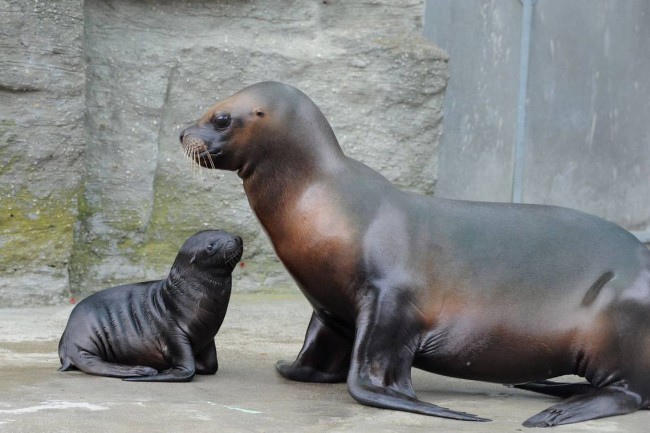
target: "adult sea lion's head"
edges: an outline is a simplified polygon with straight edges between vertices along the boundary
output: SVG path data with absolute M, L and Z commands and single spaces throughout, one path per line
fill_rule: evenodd
M 306 157 L 310 158 L 321 153 L 317 146 L 331 147 L 341 150 L 327 121 L 316 105 L 304 93 L 293 87 L 282 83 L 268 81 L 252 85 L 219 102 L 210 108 L 198 122 L 182 131 L 179 138 L 184 152 L 197 163 L 206 168 L 236 171 L 244 179 L 264 162 L 269 161 L 273 164 L 279 161 L 287 163 Z

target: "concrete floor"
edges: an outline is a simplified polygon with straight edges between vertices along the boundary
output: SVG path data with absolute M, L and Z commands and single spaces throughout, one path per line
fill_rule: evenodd
M 79 432 L 331 432 L 516 432 L 529 430 L 520 425 L 524 419 L 555 403 L 555 399 L 491 384 L 453 379 L 414 370 L 414 385 L 420 398 L 440 405 L 494 419 L 489 423 L 462 422 L 361 406 L 350 397 L 344 384 L 326 385 L 289 382 L 277 375 L 273 367 L 276 359 L 292 359 L 299 351 L 311 310 L 302 296 L 297 295 L 233 295 L 224 325 L 216 338 L 220 369 L 216 376 L 199 376 L 191 383 L 174 384 L 152 383 L 129 383 L 116 379 L 96 377 L 77 372 L 58 372 L 57 343 L 73 306 L 8 309 L 0 309 L 0 432 L 60 433 Z M 642 411 L 634 414 L 554 428 L 558 432 L 647 432 L 650 421 L 650 411 Z

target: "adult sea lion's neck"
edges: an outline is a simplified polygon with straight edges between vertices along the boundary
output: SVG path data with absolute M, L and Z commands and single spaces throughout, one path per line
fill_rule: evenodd
M 266 231 L 273 238 L 273 233 L 278 231 L 290 220 L 291 224 L 300 224 L 291 213 L 297 201 L 314 186 L 329 182 L 347 169 L 347 159 L 341 152 L 340 157 L 338 155 L 302 160 L 299 164 L 279 163 L 255 171 L 254 175 L 243 180 L 244 189 L 251 208 Z

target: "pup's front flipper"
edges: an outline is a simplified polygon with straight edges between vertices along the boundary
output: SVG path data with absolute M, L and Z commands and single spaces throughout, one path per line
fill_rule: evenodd
M 151 382 L 189 382 L 195 377 L 195 361 L 191 343 L 187 337 L 183 336 L 176 341 L 171 340 L 167 342 L 167 347 L 168 351 L 166 355 L 166 360 L 172 367 L 152 376 L 144 376 L 123 378 L 126 381 Z
M 195 366 L 196 374 L 207 375 L 211 375 L 215 374 L 218 370 L 218 362 L 216 348 L 214 340 L 211 340 L 209 344 L 200 352 L 196 354 L 195 361 Z

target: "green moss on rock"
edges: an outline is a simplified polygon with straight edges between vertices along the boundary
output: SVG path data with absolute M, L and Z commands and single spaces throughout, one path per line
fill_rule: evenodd
M 45 266 L 54 267 L 59 267 L 67 265 L 73 244 L 74 225 L 76 220 L 76 195 L 69 191 L 61 191 L 51 194 L 48 199 L 37 198 L 24 188 L 15 194 L 0 189 L 5 204 L 0 212 L 0 245 L 2 249 L 2 260 L 0 260 L 0 270 L 28 270 Z

